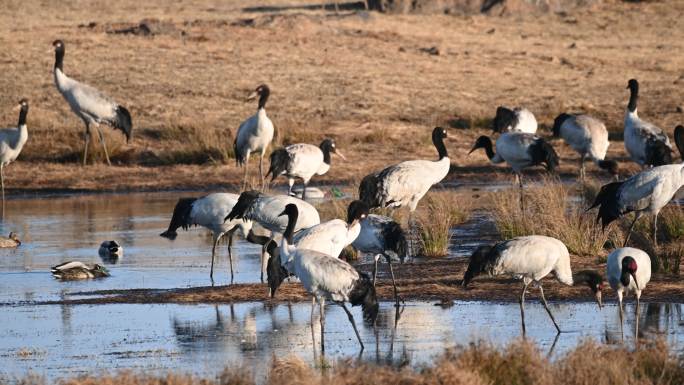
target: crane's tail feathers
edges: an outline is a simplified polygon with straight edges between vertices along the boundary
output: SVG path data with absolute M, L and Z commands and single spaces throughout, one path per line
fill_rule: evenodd
M 247 160 L 247 151 L 243 148 L 241 148 L 238 144 L 237 133 L 234 141 L 234 145 L 233 148 L 235 157 L 236 165 L 237 166 L 244 166 Z
M 377 174 L 369 174 L 363 178 L 359 186 L 359 199 L 368 205 L 371 209 L 373 208 L 382 207 L 382 200 L 380 196 L 381 186 L 381 181 Z
M 361 305 L 364 318 L 365 321 L 374 325 L 379 309 L 379 305 L 375 289 L 369 276 L 365 273 L 359 272 L 359 278 L 356 282 L 349 295 L 349 299 L 353 307 L 354 306 Z
M 670 164 L 672 163 L 672 158 L 671 149 L 665 142 L 654 137 L 649 138 L 646 144 L 645 157 L 645 164 L 652 166 L 658 166 Z
M 128 144 L 132 135 L 132 119 L 130 114 L 128 110 L 124 107 L 119 105 L 116 109 L 116 114 L 115 118 L 112 122 L 112 126 L 120 130 L 124 133 Z
M 404 231 L 399 223 L 392 221 L 383 230 L 383 236 L 387 243 L 386 247 L 396 253 L 399 258 L 401 263 L 405 263 L 404 262 L 408 254 L 408 243 L 405 231 Z
M 684 161 L 684 126 L 680 125 L 679 125 L 675 128 L 674 135 L 676 146 L 681 156 L 683 161 Z
M 289 154 L 285 148 L 281 148 L 272 152 L 270 156 L 270 165 L 269 169 L 266 174 L 267 178 L 269 174 L 273 175 L 271 181 L 275 180 L 278 176 L 285 172 L 291 159 Z
M 596 222 L 601 221 L 603 229 L 609 224 L 623 214 L 618 207 L 618 188 L 625 182 L 613 182 L 603 186 L 597 195 L 593 204 L 587 209 L 590 210 L 599 206 L 599 210 Z
M 532 158 L 534 164 L 539 164 L 543 163 L 546 165 L 546 169 L 551 172 L 555 171 L 556 167 L 558 167 L 559 162 L 559 158 L 553 147 L 547 142 L 543 139 L 539 138 L 530 148 Z
M 509 126 L 513 127 L 517 125 L 518 121 L 517 117 L 514 111 L 502 106 L 499 106 L 496 111 L 496 115 L 492 123 L 492 127 L 493 131 L 501 133 L 506 131 Z
M 494 251 L 496 247 L 488 246 L 479 246 L 473 253 L 470 258 L 467 269 L 462 281 L 462 286 L 465 287 L 478 275 L 487 270 L 491 263 L 493 263 L 498 256 L 498 254 Z
M 229 214 L 224 218 L 224 223 L 226 220 L 241 219 L 251 219 L 245 217 L 251 210 L 253 206 L 256 201 L 261 195 L 261 193 L 255 190 L 249 190 L 251 191 L 246 191 L 241 194 L 240 195 L 236 203 Z
M 290 276 L 290 274 L 281 264 L 281 260 L 277 246 L 276 241 L 271 241 L 267 248 L 269 255 L 267 266 L 267 280 L 270 291 L 271 298 L 274 298 L 277 290 L 284 280 Z
M 159 235 L 161 236 L 174 241 L 177 236 L 176 230 L 181 227 L 187 230 L 191 223 L 190 214 L 191 216 L 192 207 L 197 198 L 180 198 L 174 209 L 170 223 L 167 230 Z

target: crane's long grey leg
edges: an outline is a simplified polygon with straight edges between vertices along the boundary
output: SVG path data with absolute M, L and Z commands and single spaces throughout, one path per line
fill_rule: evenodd
M 361 351 L 363 351 L 365 347 L 362 341 L 356 325 L 353 316 L 347 308 L 344 302 L 339 302 L 339 303 L 347 314 L 349 320 L 353 327 L 354 331 L 361 346 Z
M 302 182 L 302 200 L 306 200 L 306 194 L 307 184 L 309 183 L 304 182 L 304 179 Z
M 89 124 L 87 121 L 83 121 L 85 122 L 85 130 L 84 143 L 85 143 L 83 155 L 83 166 L 85 166 L 87 161 L 87 156 L 88 148 L 90 140 L 90 129 Z
M 264 189 L 264 185 L 263 166 L 263 160 L 264 152 L 262 152 L 259 161 L 259 174 L 261 186 L 261 191 L 265 190 Z
M 248 173 L 249 153 L 247 153 L 244 164 L 244 170 L 243 185 L 242 189 L 243 191 L 246 190 L 247 186 Z
M 316 304 L 316 297 L 312 295 L 312 303 L 310 319 L 311 329 L 312 342 L 314 350 L 314 357 L 316 356 L 316 352 L 317 350 L 315 345 L 315 340 L 314 321 L 314 315 Z
M 391 275 L 394 292 L 395 301 L 395 305 L 399 308 L 399 299 L 398 292 L 395 280 L 395 278 L 391 261 L 391 259 L 388 255 L 384 255 L 387 261 Z
M 377 272 L 379 256 L 381 255 L 375 255 L 374 260 L 375 260 L 374 264 L 373 275 L 373 286 L 375 286 L 376 282 Z
M 232 259 L 232 250 L 233 238 L 234 234 L 237 229 L 237 227 L 236 227 L 229 232 L 228 233 L 229 238 L 228 247 L 228 251 L 230 270 L 231 280 L 231 284 L 233 284 L 234 280 L 233 262 Z
M 640 294 L 639 292 L 636 296 L 636 309 L 635 330 L 635 345 L 638 349 L 639 333 L 639 325 L 640 305 Z
M 658 214 L 657 212 L 654 216 L 654 228 L 653 233 L 654 247 L 656 251 L 658 247 L 657 236 L 657 224 Z
M 541 283 L 538 282 L 542 301 L 543 304 L 545 309 L 550 317 L 553 323 L 556 328 L 558 333 L 562 332 L 561 331 L 552 313 L 548 307 L 547 301 L 546 301 Z
M 530 284 L 527 282 L 523 281 L 523 287 L 519 303 L 520 304 L 521 316 L 522 327 L 523 337 L 525 336 L 526 332 L 525 322 L 524 307 L 525 294 L 528 286 Z
M 211 269 L 210 270 L 210 278 L 213 286 L 214 281 L 213 278 L 214 263 L 215 259 L 216 248 L 218 244 L 221 237 L 220 233 L 218 236 L 215 236 L 212 249 Z
M 618 297 L 619 313 L 620 320 L 620 324 L 621 338 L 624 344 L 624 328 L 623 330 L 624 317 L 623 312 L 622 289 L 618 289 L 617 293 Z
M 4 183 L 4 164 L 0 163 L 0 181 L 2 192 L 2 214 L 4 217 L 5 206 L 5 202 Z
M 624 242 L 623 247 L 626 247 L 631 235 L 633 228 L 634 227 L 636 222 L 640 217 L 640 213 L 638 211 L 635 215 L 634 219 L 631 224 L 629 228 L 628 233 L 626 237 Z
M 523 180 L 522 175 L 518 175 L 519 186 L 520 194 L 520 202 L 521 212 L 523 215 L 523 219 L 525 216 L 524 199 L 524 195 Z
M 108 153 L 104 136 L 99 125 L 96 125 L 96 129 L 98 133 L 99 139 L 102 145 L 105 155 L 106 160 L 108 165 L 111 166 L 111 164 Z
M 325 298 L 318 298 L 320 316 L 319 318 L 320 322 L 321 334 L 321 351 L 323 355 L 325 352 L 324 334 L 325 318 L 325 313 L 324 309 L 325 303 Z

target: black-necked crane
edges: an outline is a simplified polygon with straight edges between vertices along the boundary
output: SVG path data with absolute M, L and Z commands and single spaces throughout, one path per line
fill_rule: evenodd
M 69 261 L 52 267 L 51 270 L 52 275 L 57 279 L 66 281 L 71 280 L 80 280 L 102 278 L 109 277 L 110 275 L 108 269 L 98 264 L 89 265 L 79 261 Z
M 580 178 L 584 183 L 585 175 L 585 161 L 587 157 L 596 163 L 598 167 L 608 172 L 613 176 L 617 176 L 618 172 L 618 163 L 614 160 L 606 160 L 605 158 L 609 145 L 608 132 L 603 122 L 591 116 L 584 114 L 572 114 L 562 113 L 556 117 L 554 121 L 553 132 L 554 137 L 560 137 L 574 150 L 580 155 Z
M 419 202 L 432 186 L 443 180 L 447 175 L 450 169 L 450 162 L 444 140 L 447 136 L 447 131 L 441 127 L 435 127 L 432 132 L 432 141 L 438 153 L 437 161 L 425 160 L 416 160 L 406 161 L 390 166 L 379 172 L 365 176 L 359 185 L 359 198 L 371 208 L 393 207 L 391 208 L 409 207 L 409 227 L 411 227 L 413 214 Z
M 532 112 L 525 108 L 517 107 L 512 110 L 503 106 L 499 106 L 496 111 L 496 115 L 493 121 L 492 128 L 494 132 L 502 133 L 509 132 L 520 132 L 532 134 L 536 133 L 538 126 L 537 120 Z
M 257 86 L 256 90 L 247 98 L 250 100 L 258 97 L 258 108 L 256 113 L 241 123 L 236 134 L 234 144 L 234 150 L 237 166 L 244 166 L 244 173 L 243 188 L 247 185 L 248 169 L 248 163 L 251 153 L 259 153 L 259 174 L 262 190 L 264 185 L 263 164 L 263 158 L 274 136 L 274 127 L 272 122 L 266 113 L 265 106 L 270 94 L 270 88 L 265 84 Z
M 67 102 L 74 113 L 84 122 L 85 126 L 83 165 L 86 164 L 88 147 L 90 140 L 90 128 L 92 124 L 96 127 L 105 155 L 107 163 L 111 165 L 104 137 L 98 124 L 104 123 L 122 131 L 125 135 L 127 142 L 131 140 L 132 128 L 132 121 L 130 113 L 126 108 L 115 102 L 110 98 L 91 86 L 77 81 L 67 76 L 63 71 L 63 61 L 65 53 L 65 45 L 63 41 L 57 40 L 52 43 L 55 50 L 54 79 L 57 88 Z
M 348 263 L 324 253 L 297 247 L 293 245 L 293 235 L 296 227 L 298 207 L 293 204 L 288 204 L 281 214 L 289 219 L 280 246 L 280 257 L 282 265 L 299 279 L 307 291 L 312 294 L 311 322 L 313 342 L 315 346 L 313 323 L 314 312 L 317 302 L 319 305 L 321 336 L 321 352 L 325 351 L 324 335 L 325 313 L 324 308 L 326 300 L 330 300 L 342 307 L 346 313 L 363 351 L 364 346 L 356 326 L 353 316 L 347 308 L 345 303 L 349 302 L 353 306 L 361 305 L 365 320 L 374 323 L 379 307 L 374 286 L 367 274 L 359 272 Z
M 246 238 L 252 227 L 251 220 L 236 219 L 225 222 L 225 217 L 230 213 L 238 201 L 239 195 L 231 193 L 214 193 L 200 198 L 181 198 L 177 203 L 167 230 L 159 235 L 173 241 L 177 236 L 177 229 L 182 228 L 186 230 L 191 226 L 199 225 L 211 231 L 213 240 L 210 278 L 213 283 L 213 272 L 217 246 L 222 238 L 227 235 L 229 240 L 228 250 L 231 278 L 231 284 L 233 280 L 232 246 L 234 233 L 239 229 Z
M 637 111 L 637 104 L 639 89 L 639 82 L 635 79 L 629 79 L 627 88 L 630 90 L 630 96 L 624 119 L 624 146 L 633 161 L 644 167 L 651 166 L 658 166 L 672 163 L 672 157 L 671 155 L 672 147 L 668 137 L 660 128 L 650 123 L 639 118 Z
M 315 175 L 323 175 L 328 172 L 331 166 L 331 155 L 335 154 L 346 160 L 344 156 L 337 148 L 335 141 L 332 139 L 326 139 L 321 142 L 319 146 L 303 143 L 293 144 L 273 151 L 270 156 L 270 166 L 266 176 L 272 174 L 272 181 L 276 179 L 279 175 L 285 175 L 288 180 L 288 194 L 293 196 L 292 189 L 296 178 L 302 179 L 302 199 L 306 200 L 306 188 L 311 178 Z
M 543 305 L 559 334 L 561 331 L 547 304 L 541 282 L 549 273 L 553 272 L 557 280 L 565 285 L 572 286 L 580 284 L 586 284 L 594 294 L 599 307 L 602 307 L 601 292 L 603 285 L 603 278 L 598 272 L 591 270 L 586 270 L 573 274 L 571 267 L 568 249 L 560 240 L 545 236 L 533 235 L 519 237 L 504 241 L 493 246 L 481 246 L 471 255 L 468 267 L 462 282 L 464 288 L 478 275 L 485 272 L 491 276 L 508 275 L 518 279 L 522 279 L 523 287 L 520 297 L 520 305 L 523 336 L 525 332 L 524 309 L 525 294 L 528 286 L 534 282 L 539 288 Z
M 657 249 L 657 218 L 661 209 L 667 205 L 684 183 L 684 163 L 676 164 L 659 166 L 644 170 L 624 181 L 610 183 L 603 186 L 597 195 L 593 204 L 589 209 L 599 207 L 597 221 L 601 221 L 604 229 L 613 221 L 630 212 L 636 212 L 624 242 L 624 246 L 626 246 L 636 221 L 644 214 L 650 214 L 654 216 L 653 229 L 653 241 Z
M 367 217 L 369 210 L 368 206 L 360 200 L 350 202 L 347 211 L 347 220 L 334 219 L 297 231 L 293 237 L 293 243 L 294 247 L 320 252 L 335 258 L 339 257 L 344 248 L 352 244 L 361 232 L 362 228 L 361 222 Z M 274 296 L 277 289 L 282 282 L 287 276 L 282 274 L 272 277 L 267 274 L 271 296 Z M 291 221 L 298 222 L 298 212 L 294 213 L 289 213 Z M 267 273 L 273 272 L 278 273 L 281 271 L 267 268 Z M 269 258 L 268 265 L 282 263 L 279 261 L 270 261 Z
M 28 139 L 28 132 L 26 123 L 29 106 L 27 99 L 21 99 L 16 108 L 20 109 L 17 127 L 13 127 L 0 129 L 0 183 L 2 191 L 2 206 L 4 214 L 4 204 L 5 200 L 4 187 L 4 167 L 17 159 Z
M 256 222 L 270 232 L 269 241 L 284 233 L 288 223 L 286 218 L 279 215 L 284 209 L 287 204 L 295 204 L 299 210 L 299 218 L 295 226 L 294 232 L 311 227 L 320 223 L 320 217 L 315 207 L 308 203 L 300 199 L 286 195 L 266 195 L 254 190 L 242 192 L 239 197 L 237 202 L 233 208 L 225 217 L 225 221 L 232 221 L 238 219 L 242 219 Z M 261 280 L 263 283 L 263 276 L 267 261 L 266 254 L 266 247 L 269 242 L 265 242 L 262 247 L 261 258 Z
M 548 171 L 553 172 L 559 163 L 559 158 L 552 146 L 542 138 L 532 134 L 519 132 L 508 132 L 499 136 L 496 142 L 496 153 L 494 152 L 492 142 L 490 138 L 486 136 L 480 136 L 470 151 L 469 154 L 480 148 L 484 149 L 491 163 L 497 164 L 505 162 L 510 166 L 515 174 L 519 184 L 520 190 L 520 201 L 521 209 L 524 213 L 523 188 L 522 171 L 526 168 L 540 164 L 544 164 Z
M 636 335 L 638 335 L 638 324 L 640 297 L 642 292 L 650 280 L 651 274 L 651 259 L 647 253 L 639 249 L 628 247 L 624 247 L 615 250 L 608 255 L 606 267 L 606 272 L 608 281 L 612 289 L 617 292 L 620 314 L 621 326 L 623 321 L 623 295 L 634 292 L 636 299 Z
M 375 214 L 371 214 L 361 221 L 361 230 L 357 238 L 352 242 L 352 246 L 359 252 L 373 254 L 374 256 L 373 284 L 375 285 L 379 258 L 383 256 L 388 264 L 394 290 L 395 302 L 397 306 L 399 303 L 399 298 L 392 265 L 392 253 L 403 263 L 408 253 L 408 243 L 406 234 L 399 223 L 388 217 Z

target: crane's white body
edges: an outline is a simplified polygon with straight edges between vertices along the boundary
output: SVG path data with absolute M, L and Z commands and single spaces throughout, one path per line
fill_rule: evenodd
M 253 115 L 241 123 L 237 130 L 236 141 L 236 147 L 242 150 L 245 155 L 245 162 L 248 162 L 251 153 L 258 152 L 262 159 L 274 137 L 274 127 L 272 122 L 266 113 L 266 109 L 262 107 Z
M 214 242 L 230 231 L 237 227 L 242 233 L 245 238 L 252 227 L 252 221 L 244 219 L 235 219 L 224 222 L 224 218 L 228 215 L 237 201 L 239 196 L 238 194 L 228 193 L 212 193 L 193 202 L 190 214 L 191 225 L 198 225 L 209 229 L 212 233 Z
M 636 211 L 638 216 L 645 213 L 650 214 L 657 215 L 662 208 L 669 203 L 676 193 L 684 184 L 684 163 L 681 164 L 677 164 L 658 166 L 645 170 L 627 179 L 619 188 L 617 192 L 617 198 L 618 208 L 621 213 Z
M 649 140 L 655 140 L 664 142 L 671 150 L 672 146 L 667 135 L 658 127 L 639 118 L 636 108 L 632 113 L 628 108 L 625 113 L 624 122 L 624 144 L 625 148 L 632 160 L 643 166 L 645 165 L 646 160 L 646 151 Z
M 72 111 L 87 124 L 96 124 L 116 119 L 116 112 L 118 105 L 107 96 L 96 89 L 86 84 L 77 81 L 69 77 L 58 68 L 54 68 L 54 80 L 57 88 L 69 105 Z
M 569 286 L 573 286 L 573 280 L 569 254 L 566 246 L 560 240 L 545 236 L 534 235 L 514 238 L 496 245 L 498 257 L 490 272 L 493 275 L 509 275 L 522 280 L 527 284 L 533 281 L 538 282 L 553 271 L 558 281 Z
M 318 146 L 302 143 L 286 146 L 285 149 L 290 155 L 291 160 L 288 164 L 285 174 L 288 178 L 288 182 L 291 187 L 294 183 L 294 178 L 301 178 L 306 185 L 314 175 L 324 175 L 330 168 L 330 164 L 324 163 L 324 154 Z
M 606 154 L 609 147 L 608 132 L 604 123 L 597 119 L 588 115 L 582 114 L 577 115 L 572 115 L 561 124 L 560 129 L 560 135 L 567 144 L 574 150 L 583 157 L 588 157 L 595 162 L 605 159 Z
M 507 129 L 510 132 L 519 132 L 524 133 L 535 134 L 537 130 L 538 126 L 537 120 L 532 112 L 525 108 L 517 107 L 512 110 L 516 114 L 517 124 L 508 126 Z
M 386 207 L 408 207 L 411 212 L 415 211 L 418 203 L 434 184 L 438 183 L 446 177 L 450 168 L 450 160 L 447 156 L 437 161 L 421 160 L 416 160 L 406 161 L 389 167 L 382 171 L 384 180 L 382 194 Z
M 376 255 L 381 254 L 386 254 L 387 252 L 394 253 L 392 250 L 388 250 L 383 232 L 384 232 L 384 227 L 395 221 L 390 217 L 374 214 L 369 214 L 367 217 L 360 221 L 361 228 L 359 234 L 352 243 L 352 246 L 360 252 Z
M 281 235 L 286 230 L 288 220 L 286 216 L 279 216 L 283 211 L 286 205 L 291 203 L 296 205 L 298 209 L 299 215 L 294 231 L 296 232 L 316 225 L 320 223 L 320 216 L 314 206 L 300 199 L 284 195 L 279 195 L 271 196 L 261 195 L 254 204 L 247 214 L 245 214 L 245 218 L 252 219 L 271 232 L 272 236 Z
M 361 224 L 356 220 L 351 226 L 343 220 L 338 219 L 334 219 L 302 230 L 294 234 L 293 241 L 297 248 L 312 250 L 320 252 L 333 257 L 338 258 L 344 248 L 352 243 L 358 236 L 361 230 Z
M 651 260 L 647 253 L 639 249 L 628 247 L 624 247 L 615 250 L 609 254 L 606 267 L 607 277 L 609 283 L 612 289 L 616 291 L 620 306 L 623 300 L 623 296 L 630 293 L 635 293 L 636 297 L 640 298 L 642 292 L 650 280 L 651 276 Z M 622 269 L 622 260 L 628 256 L 633 258 L 637 262 L 636 281 L 636 286 L 631 274 L 629 277 L 629 286 L 624 286 L 620 280 Z
M 535 135 L 527 133 L 517 132 L 508 132 L 499 136 L 495 143 L 496 153 L 490 161 L 495 164 L 506 162 L 512 168 L 514 172 L 519 174 L 525 168 L 534 165 L 533 159 L 530 153 L 530 147 L 540 138 Z
M 26 123 L 21 125 L 22 126 L 0 129 L 0 165 L 5 166 L 17 159 L 28 139 L 28 132 Z

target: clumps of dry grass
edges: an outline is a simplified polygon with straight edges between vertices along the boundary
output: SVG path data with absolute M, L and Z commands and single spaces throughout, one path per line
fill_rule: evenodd
M 601 254 L 610 234 L 602 230 L 600 225 L 596 223 L 593 212 L 585 212 L 584 204 L 579 202 L 573 203 L 569 188 L 558 182 L 550 179 L 545 179 L 538 185 L 525 187 L 525 216 L 520 209 L 518 189 L 511 189 L 492 194 L 493 208 L 492 213 L 495 224 L 504 239 L 528 235 L 545 235 L 559 239 L 566 245 L 571 253 L 583 256 L 595 256 Z
M 233 147 L 234 137 L 230 130 L 189 125 L 170 125 L 167 127 L 158 131 L 159 139 L 180 143 L 177 148 L 162 152 L 157 156 L 155 160 L 149 161 L 155 165 L 194 164 L 216 163 L 221 164 L 226 163 L 230 160 L 236 158 Z
M 420 238 L 419 239 L 423 255 L 430 257 L 442 257 L 448 255 L 449 244 L 452 236 L 451 229 L 455 226 L 466 221 L 469 217 L 472 210 L 472 205 L 470 201 L 464 202 L 462 197 L 458 197 L 452 193 L 445 190 L 433 190 L 421 202 L 421 207 L 417 213 L 417 225 Z
M 381 366 L 371 363 L 348 360 L 313 366 L 295 356 L 273 360 L 264 384 L 268 385 L 303 384 L 319 385 L 338 384 L 401 384 L 480 385 L 539 384 L 574 385 L 649 384 L 672 385 L 684 383 L 684 360 L 672 353 L 662 341 L 643 345 L 637 350 L 598 344 L 591 341 L 582 342 L 573 350 L 551 362 L 533 343 L 521 340 L 513 342 L 501 349 L 481 343 L 449 349 L 430 364 L 415 368 L 404 366 Z M 58 381 L 61 385 L 110 385 L 193 385 L 256 384 L 253 371 L 243 367 L 226 369 L 218 376 L 211 378 L 201 378 L 184 374 L 149 375 L 132 372 L 122 372 L 118 374 L 91 375 Z M 45 379 L 35 376 L 28 376 L 15 382 L 27 385 L 47 384 Z

